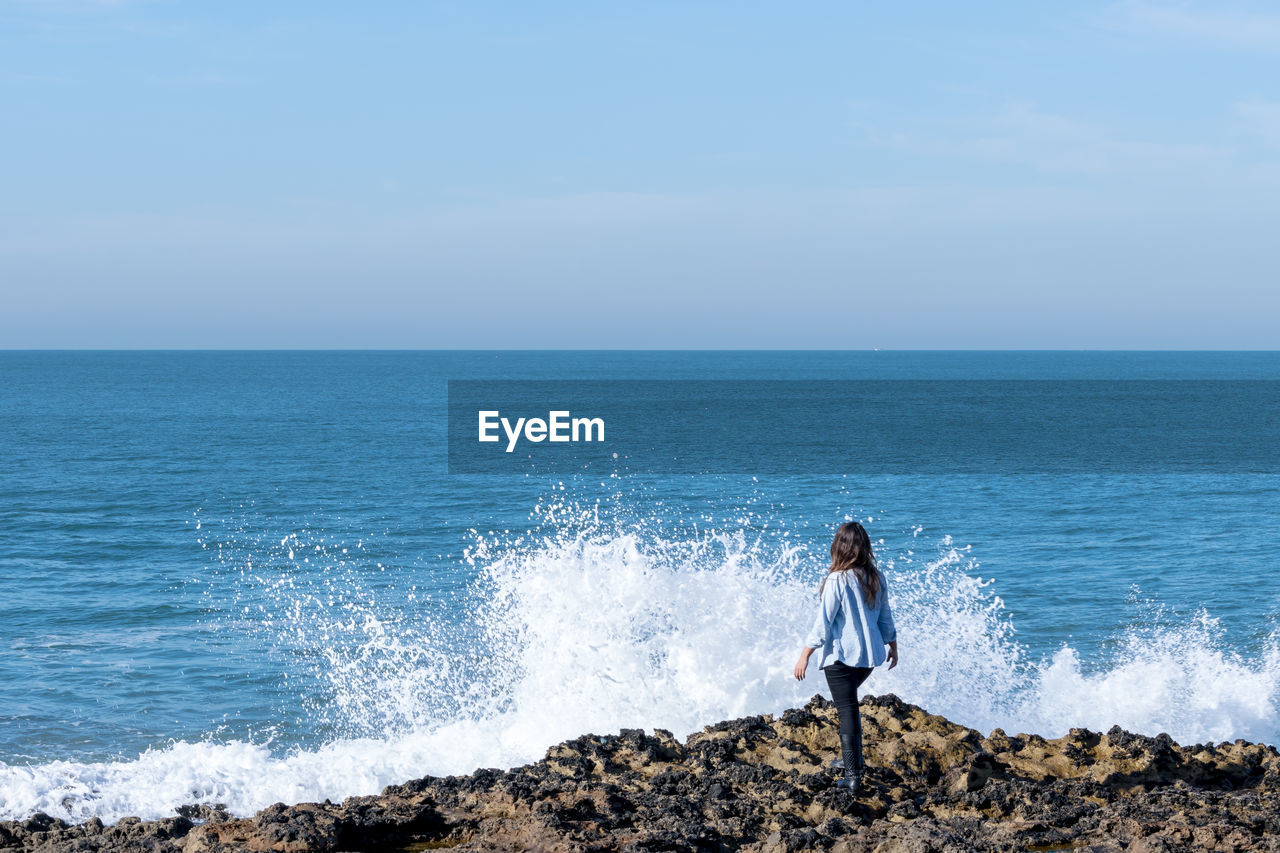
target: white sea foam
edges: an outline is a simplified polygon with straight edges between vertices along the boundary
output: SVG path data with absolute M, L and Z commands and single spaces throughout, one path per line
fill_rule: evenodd
M 538 533 L 517 537 L 481 535 L 466 556 L 477 572 L 473 636 L 380 615 L 370 595 L 302 584 L 297 577 L 268 579 L 272 605 L 256 620 L 308 655 L 329 686 L 322 717 L 340 734 L 319 748 L 282 751 L 246 742 L 180 742 L 129 761 L 0 766 L 0 818 L 23 817 L 39 810 L 70 820 L 164 817 L 185 802 L 223 803 L 235 814 L 248 814 L 270 803 L 339 799 L 426 774 L 467 773 L 479 766 L 510 766 L 538 759 L 549 745 L 580 734 L 613 732 L 623 727 L 667 728 L 682 736 L 723 718 L 784 710 L 827 688 L 815 670 L 799 684 L 789 674 L 813 608 L 819 558 L 781 541 L 708 531 L 677 539 L 616 526 L 560 506 L 547 513 Z M 1277 742 L 1280 693 L 1280 647 L 1274 634 L 1263 656 L 1247 661 L 1231 651 L 1209 616 L 1129 633 L 1112 658 L 1086 667 L 1070 646 L 1041 663 L 1027 660 L 991 587 L 975 578 L 966 553 L 945 540 L 931 561 L 900 554 L 889 571 L 896 618 L 905 642 L 903 666 L 875 671 L 864 690 L 891 693 L 981 730 L 1032 731 L 1055 737 L 1073 726 L 1169 733 L 1183 742 L 1245 738 Z M 305 544 L 289 539 L 280 547 L 300 550 Z

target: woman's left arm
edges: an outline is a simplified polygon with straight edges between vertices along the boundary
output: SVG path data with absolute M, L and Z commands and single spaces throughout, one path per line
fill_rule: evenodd
M 824 646 L 829 635 L 831 626 L 839 607 L 839 599 L 833 582 L 828 578 L 823 590 L 817 613 L 809 636 L 795 665 L 794 674 L 797 680 L 803 680 L 811 654 L 815 649 Z

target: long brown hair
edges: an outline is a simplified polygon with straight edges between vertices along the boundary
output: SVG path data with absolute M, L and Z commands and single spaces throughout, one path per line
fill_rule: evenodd
M 863 597 L 870 604 L 874 606 L 880 591 L 881 583 L 870 539 L 865 529 L 860 523 L 851 521 L 840 525 L 835 534 L 830 550 L 832 563 L 820 586 L 819 595 L 831 573 L 853 571 L 859 583 Z

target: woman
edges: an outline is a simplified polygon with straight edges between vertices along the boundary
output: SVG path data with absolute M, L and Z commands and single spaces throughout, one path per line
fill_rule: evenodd
M 823 670 L 839 715 L 839 729 L 844 775 L 836 784 L 856 792 L 860 788 L 863 767 L 861 731 L 857 689 L 875 667 L 888 660 L 890 670 L 898 664 L 896 632 L 889 604 L 884 577 L 877 567 L 868 534 L 858 522 L 847 522 L 838 527 L 830 549 L 832 562 L 819 590 L 820 601 L 817 616 L 794 671 L 797 681 L 804 678 L 811 653 L 820 648 L 819 668 Z

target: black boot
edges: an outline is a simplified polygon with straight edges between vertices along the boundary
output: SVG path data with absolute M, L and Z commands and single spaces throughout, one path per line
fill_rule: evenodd
M 840 734 L 841 749 L 843 756 L 842 764 L 843 775 L 836 783 L 838 787 L 846 788 L 855 793 L 860 789 L 862 778 L 861 744 L 857 743 L 857 736 L 852 734 Z

